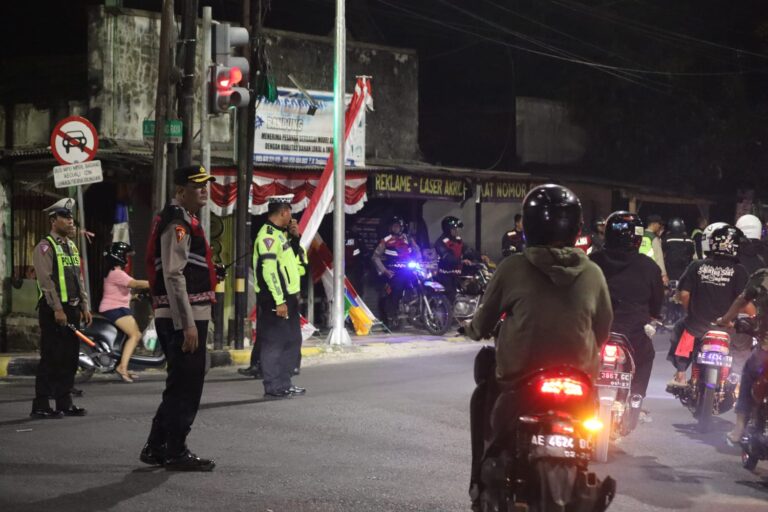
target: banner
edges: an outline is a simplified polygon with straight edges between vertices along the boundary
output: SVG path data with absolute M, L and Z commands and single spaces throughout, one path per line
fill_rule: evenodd
M 262 101 L 257 108 L 255 122 L 254 163 L 272 163 L 302 165 L 325 165 L 333 146 L 333 93 L 324 91 L 307 91 L 317 104 L 316 109 L 299 90 L 280 87 L 278 91 L 278 99 L 274 102 Z M 365 167 L 365 110 L 363 109 L 355 119 L 350 133 L 346 141 L 345 158 L 347 167 Z M 346 94 L 345 102 L 348 106 L 353 95 Z
M 532 187 L 530 182 L 522 180 L 496 180 L 480 183 L 481 191 L 481 202 L 522 202 L 525 196 Z
M 378 172 L 370 176 L 369 183 L 371 197 L 390 198 L 410 198 L 460 201 L 465 199 L 466 185 L 464 178 L 447 177 L 434 175 L 425 176 L 392 172 Z

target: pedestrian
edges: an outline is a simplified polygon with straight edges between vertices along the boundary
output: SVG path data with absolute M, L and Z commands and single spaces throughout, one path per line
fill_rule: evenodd
M 255 239 L 253 253 L 254 285 L 257 296 L 257 309 L 256 342 L 260 348 L 260 356 L 265 398 L 271 400 L 283 399 L 305 394 L 306 389 L 293 385 L 291 379 L 293 370 L 299 362 L 302 339 L 299 308 L 299 296 L 301 285 L 301 276 L 306 273 L 306 259 L 299 243 L 300 237 L 297 224 L 291 215 L 291 202 L 293 194 L 268 197 L 268 218 Z
M 211 471 L 215 466 L 214 461 L 198 457 L 187 448 L 186 440 L 198 410 L 204 383 L 206 360 L 206 340 L 217 278 L 209 246 L 200 222 L 196 215 L 208 201 L 208 182 L 216 180 L 201 166 L 180 167 L 174 171 L 175 196 L 154 219 L 147 252 L 147 268 L 155 313 L 155 322 L 158 338 L 167 360 L 167 379 L 161 402 L 154 417 L 148 439 L 140 455 L 140 461 L 152 465 L 164 465 L 167 470 L 192 471 Z
M 124 382 L 131 383 L 139 376 L 128 371 L 128 365 L 131 357 L 141 337 L 141 332 L 130 308 L 131 290 L 149 290 L 149 282 L 145 280 L 136 280 L 124 271 L 128 263 L 128 256 L 134 253 L 131 245 L 124 242 L 114 242 L 104 254 L 105 258 L 105 274 L 103 295 L 98 311 L 126 335 L 126 339 L 122 346 L 120 362 L 114 370 Z
M 51 230 L 49 234 L 38 243 L 33 252 L 33 262 L 40 292 L 38 304 L 38 315 L 41 334 L 40 350 L 41 355 L 36 378 L 35 395 L 30 416 L 39 419 L 60 418 L 64 416 L 84 416 L 87 410 L 72 403 L 72 390 L 79 357 L 79 341 L 68 325 L 79 327 L 81 322 L 90 325 L 92 320 L 88 298 L 81 271 L 79 253 L 75 243 L 68 237 L 73 231 L 73 210 L 75 202 L 72 198 L 63 198 L 44 210 L 48 214 Z M 50 407 L 49 396 L 55 400 L 55 410 Z

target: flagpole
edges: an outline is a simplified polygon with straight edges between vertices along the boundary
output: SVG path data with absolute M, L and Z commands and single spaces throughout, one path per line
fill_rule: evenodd
M 333 279 L 332 330 L 329 337 L 330 345 L 350 345 L 351 341 L 344 325 L 344 244 L 345 228 L 344 224 L 345 182 L 345 67 L 346 50 L 345 0 L 336 0 L 335 60 L 334 87 L 334 131 L 333 135 L 334 181 L 334 201 L 333 224 L 334 228 L 333 247 Z

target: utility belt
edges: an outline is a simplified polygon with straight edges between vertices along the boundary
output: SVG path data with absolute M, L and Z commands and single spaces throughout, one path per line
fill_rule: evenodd
M 459 269 L 446 269 L 438 268 L 438 273 L 441 274 L 447 275 L 460 276 L 463 270 Z
M 408 264 L 406 263 L 390 263 L 385 266 L 389 269 L 397 269 L 408 268 Z
M 215 302 L 215 291 L 207 291 L 205 292 L 188 294 L 188 300 L 191 305 L 206 305 Z M 156 308 L 170 308 L 168 295 L 162 295 L 160 296 L 153 296 L 153 303 Z

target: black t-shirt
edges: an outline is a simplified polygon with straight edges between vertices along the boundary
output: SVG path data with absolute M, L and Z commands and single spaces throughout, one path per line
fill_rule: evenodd
M 715 257 L 695 261 L 690 264 L 681 278 L 678 290 L 690 292 L 690 300 L 687 315 L 685 319 L 685 328 L 696 337 L 700 337 L 704 335 L 714 321 L 728 310 L 733 302 L 744 289 L 749 277 L 745 268 L 734 259 Z

